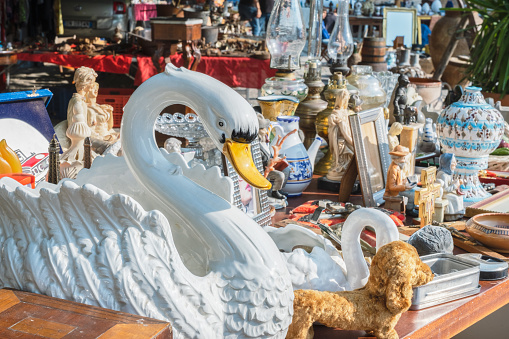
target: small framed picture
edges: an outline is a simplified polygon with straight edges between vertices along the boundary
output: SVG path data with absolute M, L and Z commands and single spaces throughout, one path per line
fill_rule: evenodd
M 388 142 L 384 116 L 382 108 L 373 108 L 373 109 L 362 111 L 357 114 L 353 114 L 349 116 L 354 144 L 355 156 L 364 204 L 365 207 L 376 207 L 384 202 L 383 197 L 385 190 L 387 179 L 387 173 L 390 162 Z

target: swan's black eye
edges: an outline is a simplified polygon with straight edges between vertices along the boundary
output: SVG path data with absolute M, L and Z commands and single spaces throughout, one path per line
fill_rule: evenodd
M 220 119 L 217 123 L 218 127 L 223 128 L 226 124 L 224 120 Z

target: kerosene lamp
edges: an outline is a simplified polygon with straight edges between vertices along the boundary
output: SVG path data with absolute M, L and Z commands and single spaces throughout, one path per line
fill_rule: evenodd
M 328 107 L 317 114 L 315 122 L 317 134 L 322 137 L 328 139 L 328 118 L 332 113 L 335 104 L 337 91 L 342 87 L 346 86 L 352 94 L 356 92 L 354 88 L 347 86 L 344 80 L 349 71 L 347 64 L 348 58 L 353 54 L 354 46 L 348 15 L 349 4 L 348 0 L 338 0 L 338 14 L 333 31 L 329 39 L 327 50 L 328 55 L 333 61 L 330 70 L 332 74 L 327 87 L 324 92 L 328 103 Z M 319 161 L 314 170 L 314 174 L 322 175 L 326 175 L 330 168 L 332 161 L 332 154 L 329 150 L 323 158 Z
M 304 144 L 307 149 L 313 142 L 317 133 L 315 123 L 316 117 L 318 113 L 327 107 L 327 102 L 321 99 L 320 95 L 324 87 L 321 70 L 322 66 L 320 61 L 322 40 L 322 24 L 323 0 L 311 0 L 310 7 L 310 24 L 308 38 L 308 59 L 305 65 L 304 82 L 309 88 L 308 96 L 300 103 L 296 110 L 295 115 L 300 117 L 300 127 L 305 136 Z
M 336 19 L 335 25 L 329 40 L 327 50 L 329 56 L 333 61 L 330 69 L 331 73 L 341 72 L 345 78 L 348 73 L 350 68 L 347 65 L 348 58 L 353 54 L 354 48 L 354 44 L 349 22 L 348 12 L 349 12 L 349 0 L 338 0 L 338 15 Z
M 266 39 L 267 47 L 271 56 L 270 68 L 277 69 L 276 76 L 266 79 L 266 83 L 262 87 L 262 95 L 280 95 L 293 96 L 301 101 L 306 98 L 308 91 L 308 87 L 304 84 L 304 80 L 295 76 L 294 71 L 300 67 L 300 55 L 306 43 L 306 30 L 300 5 L 298 0 L 278 0 L 274 6 L 268 24 L 266 35 Z

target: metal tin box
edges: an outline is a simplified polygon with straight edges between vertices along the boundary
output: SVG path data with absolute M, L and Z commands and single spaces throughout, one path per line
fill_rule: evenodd
M 480 291 L 479 281 L 480 269 L 479 263 L 449 254 L 440 253 L 422 256 L 421 260 L 430 267 L 435 275 L 434 279 L 430 283 L 413 289 L 413 294 L 411 310 L 418 310 L 476 294 Z

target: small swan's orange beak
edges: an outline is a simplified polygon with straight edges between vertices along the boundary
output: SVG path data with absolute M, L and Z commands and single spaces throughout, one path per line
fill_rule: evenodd
M 227 139 L 223 148 L 223 152 L 236 171 L 247 183 L 256 188 L 264 190 L 267 190 L 271 188 L 271 183 L 259 172 L 254 163 L 251 151 L 251 145 L 247 143 L 242 143 L 236 142 L 230 139 Z

